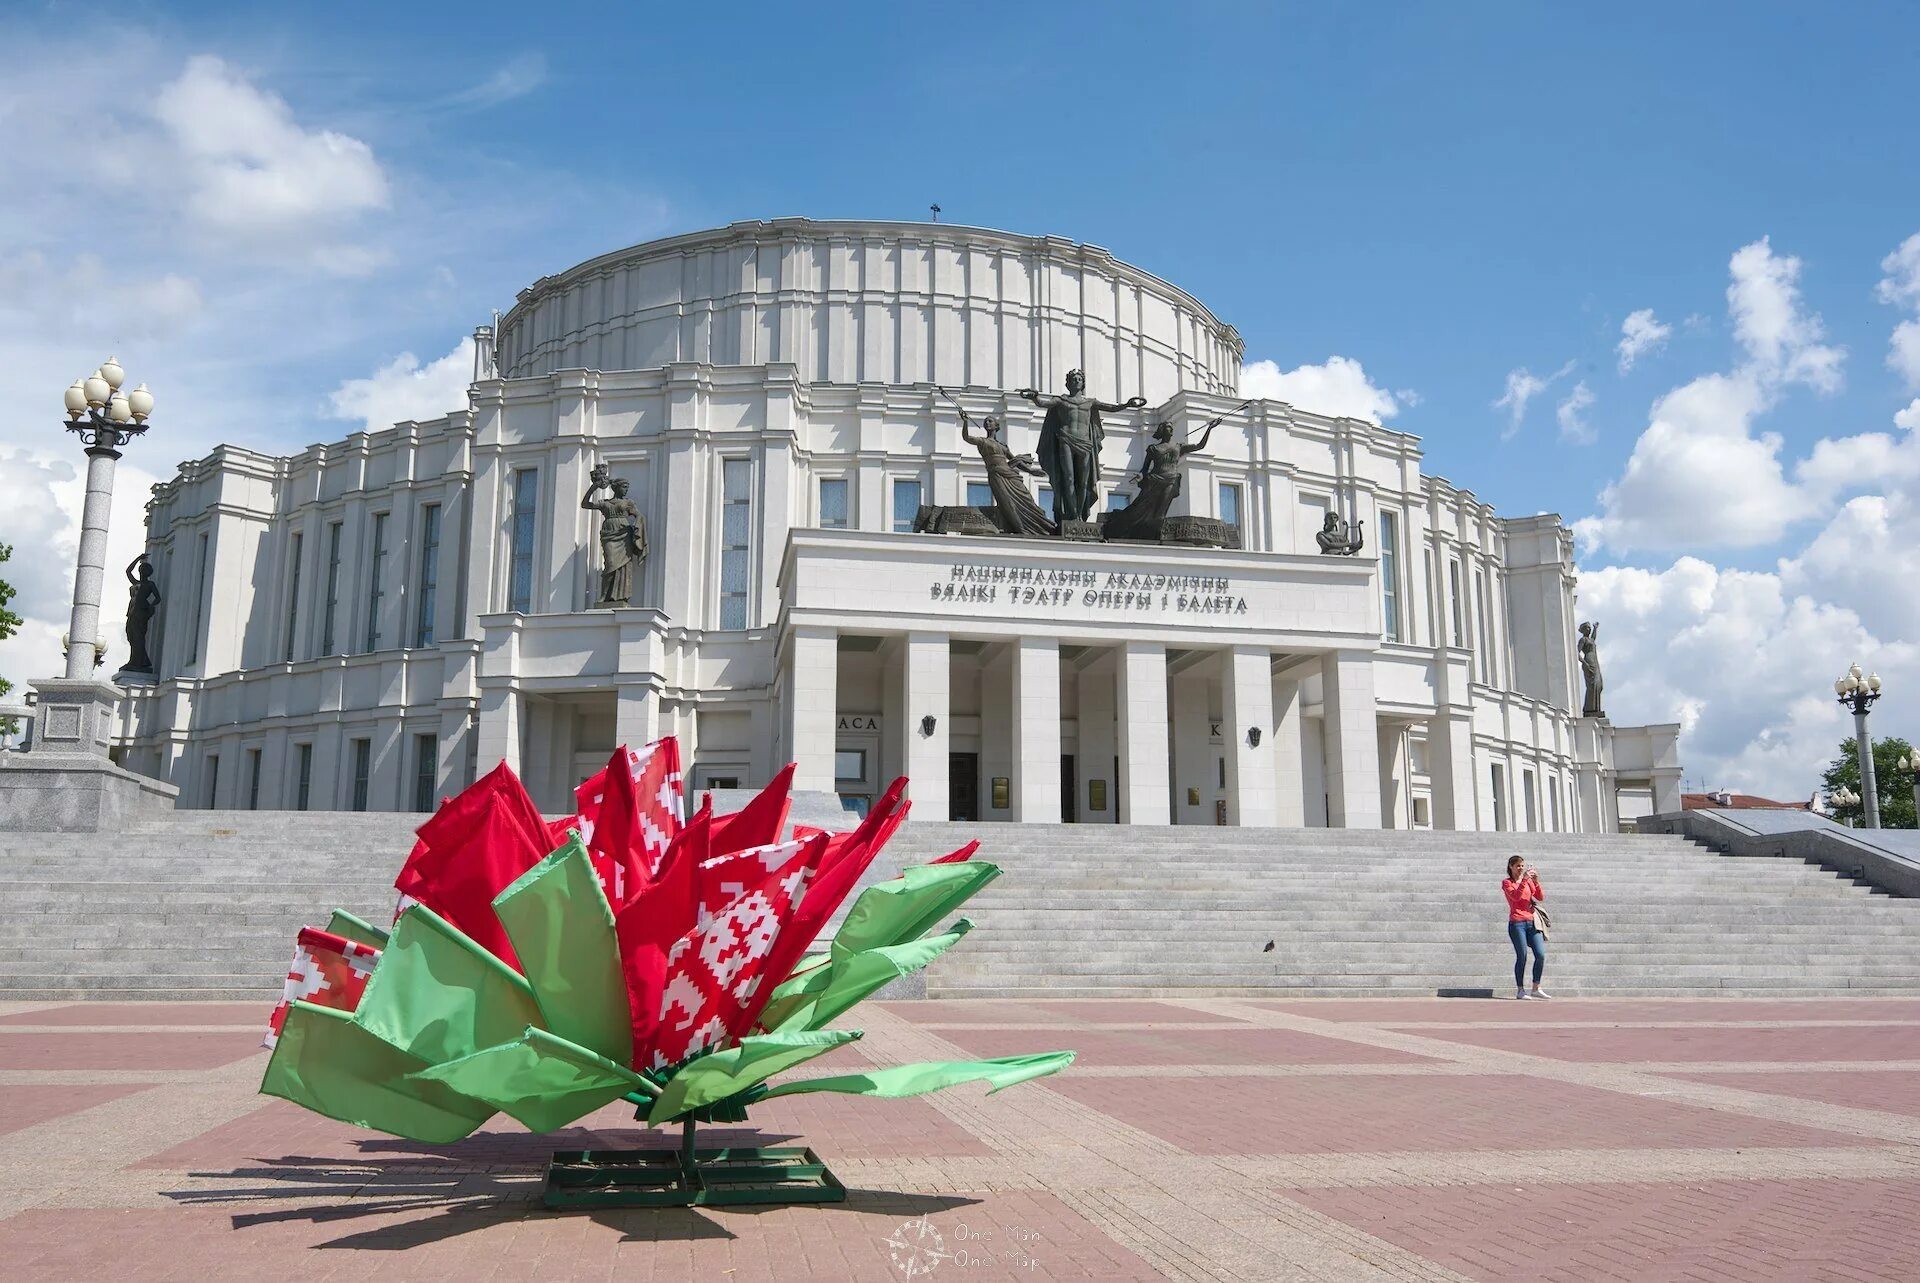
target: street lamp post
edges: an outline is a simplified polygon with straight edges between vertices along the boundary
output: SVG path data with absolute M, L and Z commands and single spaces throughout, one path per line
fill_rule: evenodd
M 1880 828 L 1876 784 L 1871 744 L 1867 726 L 1868 712 L 1881 695 L 1881 682 L 1876 673 L 1863 676 L 1859 665 L 1855 663 L 1833 684 L 1839 702 L 1850 709 L 1854 716 L 1866 827 L 1872 829 Z
M 1920 750 L 1916 750 L 1899 759 L 1897 765 L 1900 771 L 1907 775 L 1909 784 L 1913 794 L 1916 816 L 1916 822 L 1920 824 Z
M 1860 797 L 1844 784 L 1829 793 L 1829 804 L 1835 808 L 1844 809 L 1849 809 L 1861 801 Z
M 89 377 L 75 381 L 65 392 L 66 428 L 81 437 L 89 463 L 66 657 L 66 679 L 89 678 L 102 655 L 98 634 L 115 466 L 121 456 L 119 447 L 146 431 L 146 421 L 154 405 L 144 383 L 130 393 L 120 391 L 126 374 L 112 356 Z

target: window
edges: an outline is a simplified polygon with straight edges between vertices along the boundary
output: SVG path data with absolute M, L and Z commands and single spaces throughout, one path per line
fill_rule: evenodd
M 207 808 L 212 809 L 217 805 L 220 758 L 218 754 L 209 754 L 206 760 L 207 766 L 207 776 L 205 802 Z
M 415 768 L 413 809 L 418 812 L 431 812 L 434 808 L 434 797 L 437 778 L 437 736 L 433 734 L 416 734 L 415 739 Z
M 966 505 L 971 507 L 982 508 L 992 507 L 994 503 L 989 483 L 970 481 L 966 484 Z
M 298 629 L 303 545 L 303 535 L 295 532 L 290 539 L 290 584 L 284 657 L 286 663 L 295 660 Z
M 350 809 L 357 812 L 368 810 L 371 745 L 370 738 L 357 738 L 350 741 L 351 761 L 352 767 Z
M 1534 770 L 1528 769 L 1523 771 L 1524 802 L 1527 832 L 1538 831 L 1538 823 L 1536 793 L 1536 778 Z
M 1562 831 L 1562 824 L 1559 788 L 1555 779 L 1549 775 L 1545 788 L 1550 804 L 1550 809 L 1553 831 Z
M 1397 641 L 1401 639 L 1399 603 L 1399 554 L 1397 513 L 1383 511 L 1379 514 L 1380 538 L 1380 569 L 1382 588 L 1383 620 L 1383 634 L 1387 639 Z
M 413 645 L 422 647 L 433 645 L 435 636 L 434 619 L 437 596 L 438 565 L 441 529 L 441 507 L 437 503 L 424 506 L 421 515 L 421 554 L 418 578 L 418 599 Z
M 1129 496 L 1110 490 L 1107 496 L 1107 512 L 1117 512 L 1128 506 Z
M 247 761 L 249 782 L 247 809 L 258 810 L 261 778 L 261 750 L 256 748 L 247 750 Z
M 370 577 L 364 652 L 378 651 L 382 639 L 381 624 L 381 608 L 384 592 L 383 587 L 388 513 L 374 515 L 371 540 Z
M 513 472 L 509 537 L 510 542 L 508 607 L 512 611 L 527 613 L 531 610 L 539 473 L 534 469 L 521 469 Z
M 1425 796 L 1415 796 L 1412 801 L 1412 822 L 1416 828 L 1431 828 L 1430 799 Z
M 1460 565 L 1459 560 L 1455 559 L 1448 563 L 1451 612 L 1452 645 L 1456 648 L 1464 648 L 1466 644 L 1463 622 L 1463 606 L 1461 588 Z
M 740 630 L 749 627 L 749 595 L 751 579 L 751 512 L 752 462 L 747 459 L 725 459 L 723 463 L 722 500 L 720 628 L 727 630 Z
M 1479 657 L 1480 680 L 1485 684 L 1492 685 L 1497 684 L 1497 671 L 1494 661 L 1493 635 L 1486 575 L 1483 570 L 1477 570 L 1475 574 L 1476 588 L 1476 604 L 1478 616 L 1480 640 Z
M 1506 831 L 1508 827 L 1506 812 L 1505 781 L 1503 766 L 1494 763 L 1491 767 L 1492 793 L 1495 831 Z
M 1238 527 L 1241 522 L 1241 488 L 1239 484 L 1222 482 L 1218 487 L 1219 503 L 1219 519 L 1228 526 Z
M 922 486 L 919 479 L 894 479 L 892 487 L 892 530 L 897 533 L 910 533 L 922 502 Z
M 328 557 L 325 584 L 322 655 L 336 654 L 336 623 L 343 522 L 331 522 L 328 529 Z
M 197 544 L 198 560 L 195 595 L 191 608 L 193 624 L 188 631 L 186 662 L 193 663 L 198 659 L 200 652 L 200 635 L 205 618 L 206 604 L 206 586 L 210 548 L 210 533 L 203 532 L 199 535 Z
M 821 480 L 819 490 L 819 526 L 824 529 L 843 529 L 848 527 L 848 481 L 844 478 L 830 478 Z
M 1409 737 L 1408 741 L 1409 769 L 1413 775 L 1430 775 L 1429 740 Z
M 1038 488 L 1037 497 L 1037 502 L 1049 521 L 1055 520 L 1054 492 L 1048 487 L 1043 486 Z
M 311 791 L 313 745 L 309 743 L 302 743 L 295 746 L 296 756 L 295 810 L 304 811 L 309 810 Z
M 842 749 L 835 752 L 835 781 L 857 782 L 866 780 L 866 749 Z

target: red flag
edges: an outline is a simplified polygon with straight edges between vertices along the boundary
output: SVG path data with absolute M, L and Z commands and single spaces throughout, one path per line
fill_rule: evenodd
M 301 1001 L 345 1011 L 355 1010 L 381 951 L 318 928 L 304 927 L 299 931 L 282 998 L 272 1013 L 264 1046 L 275 1046 L 292 1002 Z
M 982 843 L 976 839 L 971 841 L 961 848 L 947 855 L 938 858 L 930 862 L 934 865 L 964 862 L 970 859 L 972 855 L 976 853 Z
M 631 896 L 625 904 L 615 910 L 616 934 L 628 996 L 634 1048 L 632 1068 L 653 1068 L 653 1051 L 660 1020 L 661 994 L 665 986 L 668 953 L 694 920 L 699 868 L 707 856 L 711 825 L 711 813 L 704 807 L 673 839 L 656 879 Z
M 740 811 L 715 820 L 712 847 L 716 854 L 765 846 L 779 842 L 791 808 L 791 787 L 796 767 L 790 763 Z
M 786 934 L 794 929 L 795 911 L 828 844 L 826 837 L 772 844 L 711 858 L 701 866 L 694 928 L 675 942 L 667 957 L 666 975 L 659 1002 L 660 1019 L 648 1068 L 662 1068 L 744 1032 L 778 983 L 768 978 L 767 963 Z
M 495 897 L 553 849 L 547 825 L 515 774 L 503 763 L 445 805 L 418 830 L 420 839 L 395 882 L 396 890 L 430 908 L 518 971 L 518 961 L 491 905 Z

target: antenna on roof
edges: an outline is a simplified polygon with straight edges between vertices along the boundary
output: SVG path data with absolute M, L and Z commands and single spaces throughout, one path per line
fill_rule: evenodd
M 933 222 L 938 223 L 941 211 L 941 205 L 934 204 L 930 206 Z

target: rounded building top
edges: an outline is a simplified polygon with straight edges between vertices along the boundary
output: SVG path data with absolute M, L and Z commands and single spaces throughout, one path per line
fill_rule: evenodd
M 503 378 L 537 376 L 562 368 L 645 369 L 680 361 L 731 364 L 792 363 L 808 381 L 1052 387 L 1072 368 L 1083 368 L 1096 395 L 1163 399 L 1182 389 L 1229 393 L 1237 386 L 1242 349 L 1239 335 L 1190 294 L 1096 246 L 951 224 L 793 219 L 748 222 L 656 240 L 600 256 L 530 285 L 498 325 L 497 366 Z

